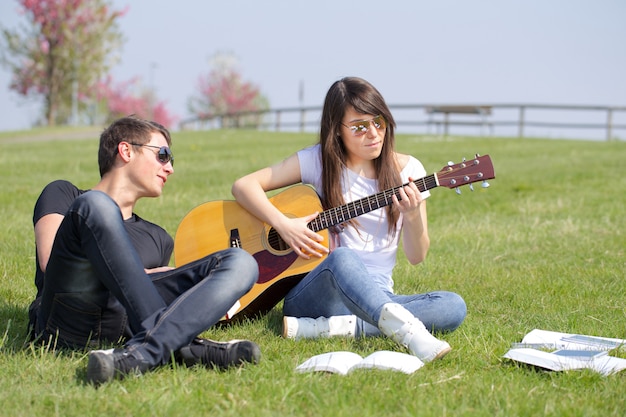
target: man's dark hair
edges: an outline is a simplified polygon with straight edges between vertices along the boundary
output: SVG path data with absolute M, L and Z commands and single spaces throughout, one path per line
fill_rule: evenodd
M 145 144 L 149 142 L 152 133 L 161 133 L 166 140 L 169 146 L 171 146 L 171 137 L 169 131 L 163 126 L 155 122 L 146 120 L 133 116 L 128 116 L 115 121 L 103 131 L 100 137 L 100 141 L 98 153 L 98 161 L 101 178 L 112 169 L 118 150 L 118 144 L 123 141 L 131 143 L 141 144 Z

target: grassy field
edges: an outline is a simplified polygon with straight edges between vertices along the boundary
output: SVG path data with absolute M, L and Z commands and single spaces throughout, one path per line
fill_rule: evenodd
M 350 350 L 365 356 L 377 350 L 396 350 L 394 343 L 384 338 L 295 341 L 281 339 L 280 305 L 264 317 L 222 329 L 211 329 L 204 334 L 215 339 L 250 338 L 261 346 L 264 360 L 258 365 L 222 372 L 200 368 L 166 367 L 143 376 L 110 383 L 96 389 L 84 383 L 86 352 L 54 353 L 42 347 L 24 346 L 28 304 L 34 296 L 34 242 L 31 209 L 42 187 L 53 179 L 64 178 L 85 189 L 97 183 L 97 132 L 61 131 L 51 135 L 57 139 L 41 141 L 52 132 L 0 133 L 2 175 L 0 265 L 0 414 L 14 416 L 208 416 L 384 416 L 625 416 L 626 372 L 605 377 L 590 371 L 546 372 L 501 359 L 510 346 L 534 328 L 611 337 L 626 338 L 626 181 L 624 163 L 626 143 L 503 138 L 399 136 L 398 150 L 418 156 L 429 172 L 439 171 L 448 161 L 490 153 L 497 173 L 488 190 L 463 188 L 460 196 L 445 188 L 434 189 L 428 203 L 431 249 L 426 262 L 412 268 L 401 255 L 395 272 L 396 292 L 407 293 L 444 289 L 460 293 L 468 303 L 467 321 L 454 333 L 444 336 L 454 350 L 441 361 L 429 364 L 412 375 L 380 371 L 360 371 L 348 376 L 294 373 L 294 368 L 310 356 L 335 350 Z M 234 179 L 249 171 L 272 163 L 315 141 L 315 135 L 244 131 L 176 132 L 173 146 L 177 167 L 161 198 L 142 201 L 135 211 L 175 234 L 180 220 L 194 207 L 208 200 L 231 199 L 230 187 Z

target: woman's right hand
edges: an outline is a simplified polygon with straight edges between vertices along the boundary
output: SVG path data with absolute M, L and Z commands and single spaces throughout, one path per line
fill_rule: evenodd
M 315 232 L 308 227 L 308 224 L 318 216 L 319 211 L 308 216 L 297 218 L 284 217 L 280 224 L 274 226 L 276 230 L 282 238 L 294 251 L 299 256 L 308 260 L 312 256 L 320 258 L 329 253 L 329 249 L 321 243 L 324 241 L 323 236 Z

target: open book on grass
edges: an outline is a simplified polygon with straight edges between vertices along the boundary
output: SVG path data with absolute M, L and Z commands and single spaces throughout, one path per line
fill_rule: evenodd
M 557 350 L 557 349 L 580 350 L 605 350 L 607 351 L 615 349 L 626 348 L 626 340 L 622 339 L 610 338 L 558 332 L 536 329 L 525 335 L 518 347 L 534 347 Z
M 626 344 L 626 340 L 556 332 L 534 329 L 523 338 L 522 343 L 515 343 L 512 348 L 503 356 L 505 358 L 554 371 L 562 371 L 584 369 L 591 369 L 606 376 L 626 369 L 626 359 L 619 358 L 609 355 L 609 351 L 623 348 Z
M 296 368 L 296 372 L 323 372 L 336 373 L 345 375 L 357 369 L 368 369 L 391 370 L 411 374 L 420 368 L 425 364 L 418 358 L 408 354 L 390 351 L 378 351 L 371 354 L 364 358 L 355 353 L 347 351 L 337 351 L 322 354 L 311 357 Z

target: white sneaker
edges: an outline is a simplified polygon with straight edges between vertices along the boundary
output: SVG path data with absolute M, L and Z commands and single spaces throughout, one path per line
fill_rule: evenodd
M 356 331 L 356 316 L 352 315 L 347 315 L 343 316 L 319 317 L 315 319 L 307 317 L 298 318 L 294 317 L 284 316 L 283 321 L 283 337 L 288 339 L 315 338 L 339 336 L 355 337 Z
M 404 307 L 399 304 L 393 303 L 384 304 L 379 320 L 379 328 L 381 332 L 394 340 L 394 341 L 407 348 L 412 355 L 416 356 L 425 363 L 441 358 L 451 351 L 451 346 L 446 342 L 435 338 L 425 327 L 423 323 Z

